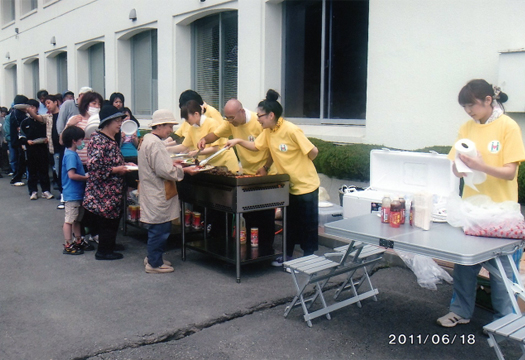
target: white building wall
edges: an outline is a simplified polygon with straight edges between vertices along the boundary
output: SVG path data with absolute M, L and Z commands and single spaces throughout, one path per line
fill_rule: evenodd
M 129 37 L 146 29 L 158 29 L 159 108 L 168 108 L 178 114 L 178 97 L 181 92 L 192 87 L 191 23 L 199 18 L 224 10 L 238 10 L 239 27 L 238 50 L 238 97 L 246 107 L 253 109 L 271 87 L 282 93 L 284 37 L 281 0 L 127 0 L 60 0 L 44 4 L 44 0 L 39 0 L 37 11 L 29 15 L 17 13 L 15 23 L 0 29 L 0 104 L 7 107 L 15 96 L 8 80 L 14 72 L 8 69 L 15 65 L 19 93 L 32 94 L 28 59 L 38 58 L 40 66 L 40 87 L 48 89 L 52 93 L 56 91 L 56 53 L 68 51 L 68 88 L 75 92 L 88 81 L 86 47 L 98 41 L 105 42 L 106 97 L 116 90 L 126 95 L 126 106 L 131 105 L 131 66 Z M 303 126 L 307 135 L 333 140 L 363 142 L 408 149 L 434 145 L 449 145 L 454 141 L 458 128 L 468 117 L 457 103 L 457 95 L 461 87 L 471 78 L 484 78 L 493 83 L 498 83 L 499 51 L 525 48 L 525 7 L 522 0 L 370 0 L 367 109 L 366 127 L 338 126 Z M 525 113 L 515 113 L 517 120 L 525 127 Z M 137 20 L 133 21 L 127 17 L 131 9 L 136 9 Z M 54 35 L 57 45 L 49 43 Z M 11 59 L 4 57 L 8 51 Z
M 483 78 L 494 84 L 498 84 L 498 65 L 499 51 L 525 47 L 525 5 L 521 0 L 370 0 L 368 92 L 366 128 L 366 142 L 407 149 L 414 149 L 432 145 L 447 145 L 453 143 L 460 125 L 469 118 L 457 102 L 457 96 L 463 85 L 473 78 Z

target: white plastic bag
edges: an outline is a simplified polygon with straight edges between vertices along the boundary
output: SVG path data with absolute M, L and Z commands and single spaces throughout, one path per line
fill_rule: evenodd
M 454 227 L 462 227 L 465 233 L 469 235 L 492 237 L 520 239 L 525 239 L 525 224 L 523 216 L 521 212 L 520 206 L 517 202 L 509 201 L 499 203 L 493 202 L 487 195 L 478 195 L 470 197 L 466 199 L 462 199 L 456 194 L 450 194 L 447 205 L 447 222 Z
M 427 256 L 419 255 L 402 251 L 396 250 L 397 254 L 414 273 L 416 275 L 418 284 L 424 288 L 432 290 L 438 290 L 436 285 L 442 283 L 442 280 L 452 284 L 453 278 L 431 258 Z

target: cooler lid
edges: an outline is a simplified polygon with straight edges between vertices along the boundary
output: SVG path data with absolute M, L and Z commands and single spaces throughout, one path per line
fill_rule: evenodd
M 401 151 L 396 151 L 385 149 L 381 150 L 372 150 L 370 154 L 370 187 L 375 190 L 382 191 L 391 195 L 398 195 L 411 194 L 423 191 L 442 196 L 448 197 L 451 192 L 459 193 L 459 179 L 453 174 L 451 161 L 444 154 Z

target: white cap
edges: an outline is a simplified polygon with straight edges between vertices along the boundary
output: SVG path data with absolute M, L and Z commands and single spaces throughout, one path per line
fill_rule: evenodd
M 82 87 L 81 87 L 78 93 L 79 95 L 82 94 L 93 91 L 94 90 L 90 87 L 86 86 Z

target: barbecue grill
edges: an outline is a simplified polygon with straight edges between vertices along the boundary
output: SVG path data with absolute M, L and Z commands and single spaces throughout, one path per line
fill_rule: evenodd
M 192 176 L 187 176 L 181 181 L 177 183 L 179 198 L 182 204 L 181 209 L 183 216 L 185 212 L 185 202 L 205 207 L 207 209 L 213 209 L 227 213 L 235 214 L 283 207 L 283 250 L 286 246 L 286 208 L 289 204 L 289 176 L 285 174 L 275 175 L 238 177 L 219 175 L 203 172 Z M 186 241 L 185 226 L 181 221 L 182 233 L 182 260 L 186 259 L 186 247 L 209 254 L 228 262 L 236 264 L 237 282 L 240 282 L 240 264 L 273 258 L 275 254 L 259 254 L 247 260 L 246 256 L 241 257 L 240 231 L 236 231 L 235 249 L 229 245 L 228 230 L 225 235 L 227 241 L 223 242 L 211 241 L 206 238 L 206 230 L 203 231 L 203 238 L 196 241 Z M 236 229 L 240 229 L 240 223 L 239 216 L 235 216 Z

